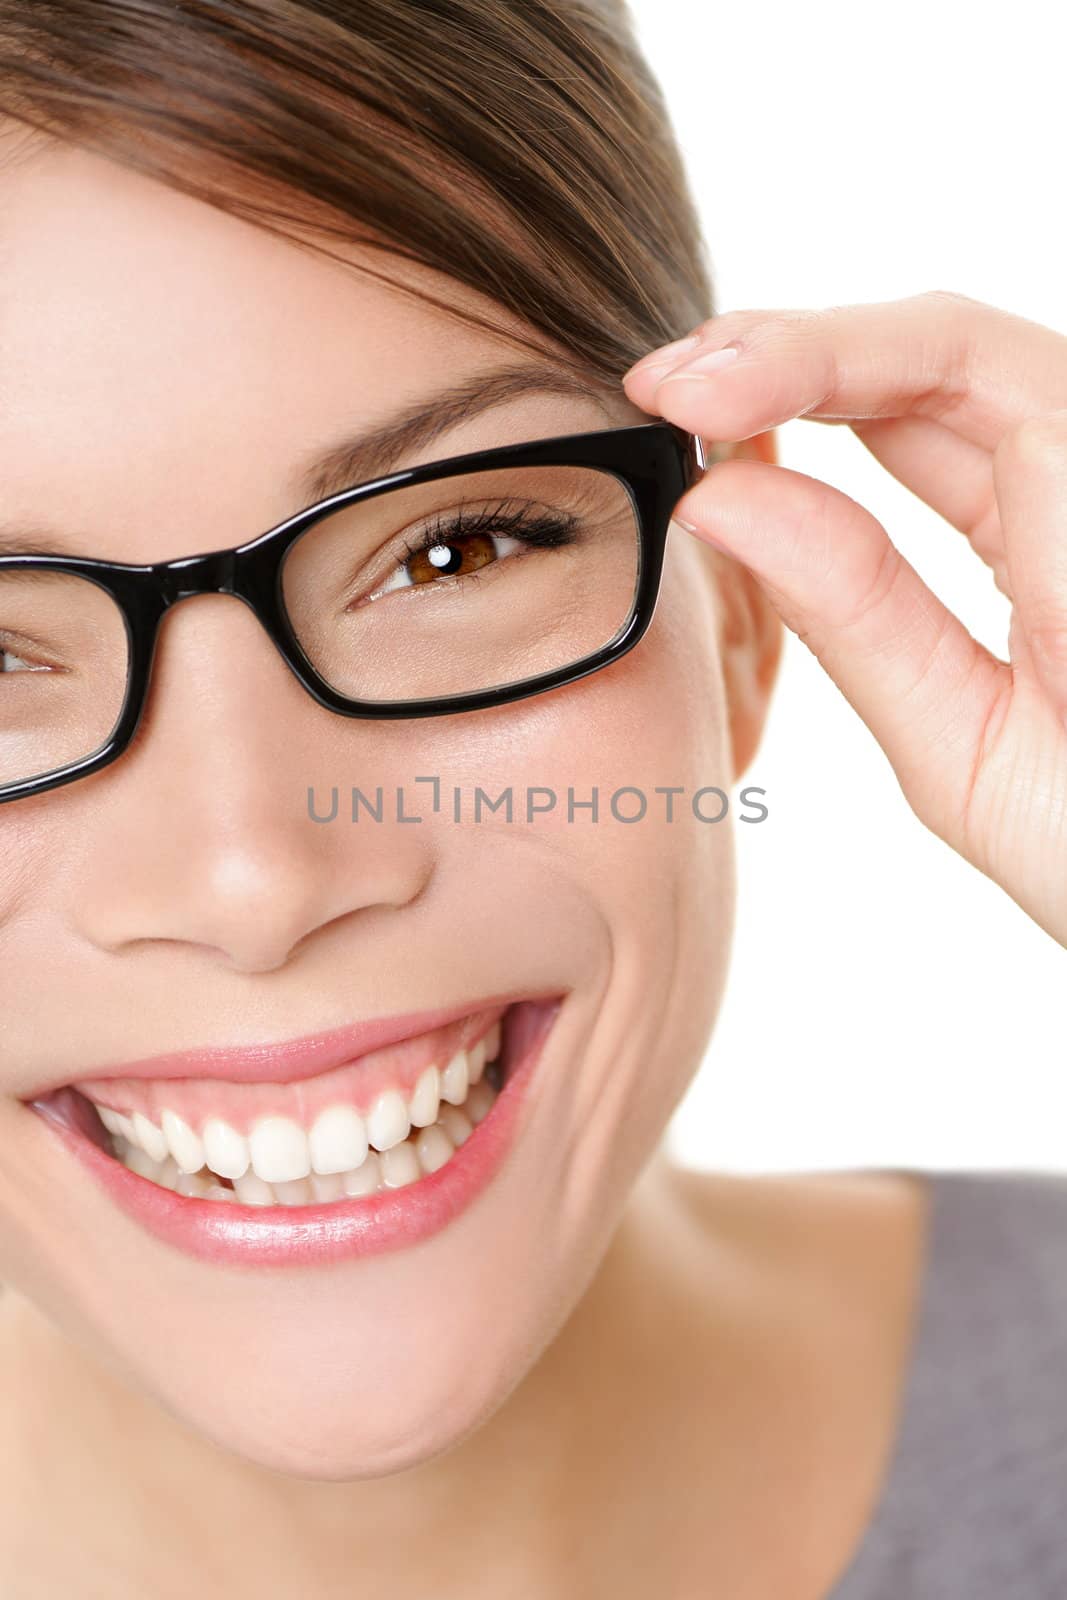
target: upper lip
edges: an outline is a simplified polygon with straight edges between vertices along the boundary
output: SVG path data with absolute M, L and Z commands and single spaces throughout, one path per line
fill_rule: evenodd
M 510 1004 L 523 996 L 509 994 L 488 996 L 430 1010 L 377 1017 L 285 1041 L 246 1045 L 191 1049 L 88 1068 L 73 1077 L 68 1073 L 26 1098 L 38 1098 L 69 1083 L 107 1078 L 210 1078 L 238 1082 L 291 1082 L 326 1072 L 377 1050 L 418 1036 L 482 1010 Z

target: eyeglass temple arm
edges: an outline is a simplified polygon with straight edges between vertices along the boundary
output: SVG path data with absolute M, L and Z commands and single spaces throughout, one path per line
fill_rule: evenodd
M 703 473 L 710 459 L 716 459 L 716 447 L 712 446 L 710 450 L 706 450 L 702 439 L 697 434 L 686 434 L 686 452 L 687 460 L 686 477 L 690 485 L 694 484 Z

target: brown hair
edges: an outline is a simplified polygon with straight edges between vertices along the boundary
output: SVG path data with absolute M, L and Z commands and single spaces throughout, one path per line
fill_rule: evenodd
M 710 279 L 697 220 L 659 86 L 637 47 L 624 0 L 0 0 L 0 114 L 136 168 L 235 215 L 285 233 L 310 223 L 317 235 L 368 245 L 441 271 L 545 334 L 586 371 L 611 381 L 649 348 L 679 336 L 713 312 Z

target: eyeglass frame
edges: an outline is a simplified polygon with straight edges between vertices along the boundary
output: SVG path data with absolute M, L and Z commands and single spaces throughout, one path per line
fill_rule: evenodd
M 577 681 L 622 657 L 640 641 L 652 621 L 659 592 L 667 533 L 675 504 L 707 466 L 701 438 L 662 419 L 654 422 L 559 436 L 474 451 L 390 473 L 333 493 L 240 545 L 149 564 L 133 564 L 59 554 L 0 555 L 0 571 L 45 570 L 70 573 L 95 583 L 113 599 L 124 621 L 128 651 L 126 688 L 122 707 L 106 741 L 88 755 L 33 778 L 0 785 L 0 803 L 42 793 L 97 772 L 119 758 L 130 745 L 146 707 L 160 624 L 170 608 L 180 600 L 206 594 L 227 594 L 247 604 L 294 675 L 314 700 L 335 713 L 373 721 L 460 713 L 509 703 Z M 568 666 L 469 693 L 417 700 L 363 701 L 341 695 L 318 672 L 302 648 L 286 612 L 282 588 L 283 565 L 292 545 L 321 519 L 350 504 L 403 488 L 483 469 L 541 466 L 585 466 L 610 473 L 625 486 L 636 516 L 639 546 L 638 570 L 631 610 L 612 640 Z

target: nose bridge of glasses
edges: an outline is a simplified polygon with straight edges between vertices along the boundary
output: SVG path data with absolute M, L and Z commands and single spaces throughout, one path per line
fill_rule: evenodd
M 204 553 L 157 564 L 156 570 L 161 580 L 166 604 L 170 606 L 179 600 L 197 595 L 235 592 L 235 555 L 231 549 Z

